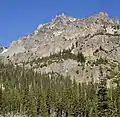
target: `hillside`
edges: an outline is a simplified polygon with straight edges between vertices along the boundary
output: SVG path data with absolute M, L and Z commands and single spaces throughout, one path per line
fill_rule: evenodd
M 39 25 L 38 27 L 32 34 L 22 37 L 16 41 L 14 41 L 10 44 L 8 48 L 0 47 L 0 117 L 120 117 L 120 25 L 119 20 L 114 18 L 110 18 L 107 13 L 101 12 L 87 18 L 80 19 L 67 16 L 63 14 L 55 17 L 52 21 L 46 24 Z
M 8 48 L 8 49 L 1 54 L 2 58 L 4 57 L 4 62 L 10 61 L 11 62 L 15 64 L 19 64 L 20 65 L 24 63 L 25 67 L 29 68 L 31 67 L 36 71 L 44 73 L 44 72 L 48 73 L 53 71 L 63 75 L 69 75 L 76 78 L 76 80 L 80 81 L 89 80 L 91 75 L 96 79 L 99 75 L 99 65 L 97 66 L 94 64 L 101 59 L 111 62 L 114 60 L 119 62 L 120 58 L 120 27 L 119 20 L 114 18 L 110 18 L 107 13 L 103 12 L 99 13 L 94 15 L 87 18 L 80 19 L 78 18 L 74 18 L 69 16 L 65 16 L 64 14 L 57 16 L 50 22 L 46 24 L 43 24 L 39 25 L 35 31 L 29 35 L 21 37 L 21 38 L 16 41 L 13 41 Z M 109 67 L 109 65 L 106 66 Z

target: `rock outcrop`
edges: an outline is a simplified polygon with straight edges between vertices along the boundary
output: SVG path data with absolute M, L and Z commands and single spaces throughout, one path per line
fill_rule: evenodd
M 70 50 L 70 52 L 73 56 L 77 56 L 79 54 L 77 53 L 82 53 L 86 59 L 87 60 L 85 64 L 85 66 L 87 62 L 91 60 L 92 61 L 97 59 L 101 57 L 105 58 L 109 60 L 114 60 L 119 61 L 120 59 L 120 27 L 119 20 L 117 19 L 110 18 L 107 13 L 103 12 L 99 13 L 94 15 L 87 18 L 82 19 L 74 18 L 69 16 L 65 16 L 64 14 L 57 16 L 50 22 L 46 24 L 40 25 L 37 28 L 32 34 L 22 37 L 16 41 L 12 42 L 8 49 L 4 51 L 1 55 L 5 58 L 9 59 L 11 62 L 21 64 L 19 63 L 25 62 L 27 67 L 33 66 L 33 68 L 37 71 L 46 72 L 50 72 L 54 71 L 63 74 L 67 74 L 68 72 L 71 76 L 76 77 L 82 77 L 84 81 L 84 76 L 90 76 L 90 74 L 93 74 L 96 78 L 98 73 L 97 69 L 98 68 L 93 66 L 93 70 L 91 70 L 91 66 L 88 65 L 84 70 L 89 72 L 85 73 L 84 72 L 80 66 L 79 68 L 79 63 L 77 60 L 67 56 L 67 59 L 59 58 L 57 60 L 53 57 L 55 60 L 52 59 L 51 56 L 56 55 L 61 52 L 63 55 L 65 50 Z M 46 60 L 43 58 L 45 58 L 49 59 L 47 61 L 43 61 Z M 36 63 L 37 60 L 40 60 L 40 62 Z M 77 73 L 80 72 L 81 74 Z

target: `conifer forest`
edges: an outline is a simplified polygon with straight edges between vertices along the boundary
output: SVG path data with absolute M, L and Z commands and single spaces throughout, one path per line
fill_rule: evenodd
M 120 73 L 118 72 L 112 72 L 111 77 L 117 78 L 112 81 L 116 84 L 113 88 L 111 85 L 108 89 L 107 85 L 107 78 L 102 78 L 103 73 L 101 69 L 100 82 L 98 83 L 94 83 L 93 78 L 90 82 L 84 83 L 79 83 L 75 81 L 75 79 L 71 80 L 70 76 L 64 77 L 54 72 L 46 74 L 43 74 L 35 72 L 31 69 L 25 69 L 24 66 L 20 67 L 16 65 L 16 67 L 10 64 L 11 65 L 5 65 L 1 63 L 0 66 L 0 113 L 1 117 L 9 117 L 11 116 L 8 115 L 13 115 L 10 117 L 12 117 L 19 115 L 20 115 L 20 117 L 53 117 L 120 117 L 120 79 L 119 81 Z

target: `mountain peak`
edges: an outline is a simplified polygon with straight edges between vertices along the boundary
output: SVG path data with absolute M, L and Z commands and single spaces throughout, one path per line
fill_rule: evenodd
M 8 56 L 9 55 L 12 59 L 14 61 L 15 56 L 12 55 L 16 55 L 16 57 L 15 61 L 19 60 L 22 61 L 24 57 L 25 60 L 23 61 L 27 61 L 29 57 L 30 58 L 35 58 L 36 56 L 39 57 L 48 56 L 52 53 L 54 53 L 67 49 L 71 48 L 71 44 L 72 45 L 76 43 L 76 40 L 81 41 L 80 39 L 85 37 L 90 38 L 89 40 L 90 42 L 91 38 L 98 34 L 107 34 L 109 33 L 109 35 L 120 34 L 120 31 L 116 29 L 116 22 L 119 21 L 108 17 L 108 14 L 105 12 L 98 12 L 100 13 L 96 14 L 84 19 L 76 18 L 69 16 L 67 16 L 63 13 L 59 15 L 56 16 L 52 21 L 45 24 L 43 24 L 39 25 L 35 31 L 29 35 L 21 38 L 17 41 L 16 41 L 9 46 L 8 51 L 4 53 L 4 56 Z M 87 51 L 86 46 L 87 45 L 83 45 L 85 46 L 84 51 Z M 89 42 L 84 42 L 84 41 L 81 43 L 91 43 Z M 100 37 L 99 36 L 99 35 L 95 37 L 96 38 Z M 94 47 L 93 47 L 91 44 L 91 48 L 96 48 Z M 118 26 L 117 26 L 118 29 L 120 27 Z M 105 37 L 105 38 L 107 38 L 107 35 Z M 34 53 L 34 56 L 30 56 L 33 55 Z M 25 57 L 22 56 L 24 55 Z M 20 57 L 21 55 L 21 59 Z
M 90 18 L 101 19 L 106 20 L 110 19 L 108 14 L 105 12 L 101 12 L 94 14 L 91 16 L 90 17 Z M 89 18 L 89 17 L 88 16 L 88 18 Z
M 100 17 L 108 17 L 108 16 L 107 12 L 99 12 L 97 15 Z

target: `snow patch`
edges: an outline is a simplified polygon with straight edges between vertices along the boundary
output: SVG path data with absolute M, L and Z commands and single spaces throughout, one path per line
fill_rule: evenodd
M 69 18 L 70 22 L 72 22 L 76 21 L 76 18 Z
M 57 31 L 53 33 L 55 36 L 60 36 L 58 35 L 62 34 L 62 31 Z
M 7 52 L 8 49 L 4 49 L 2 53 L 0 54 L 5 54 L 3 53 Z

